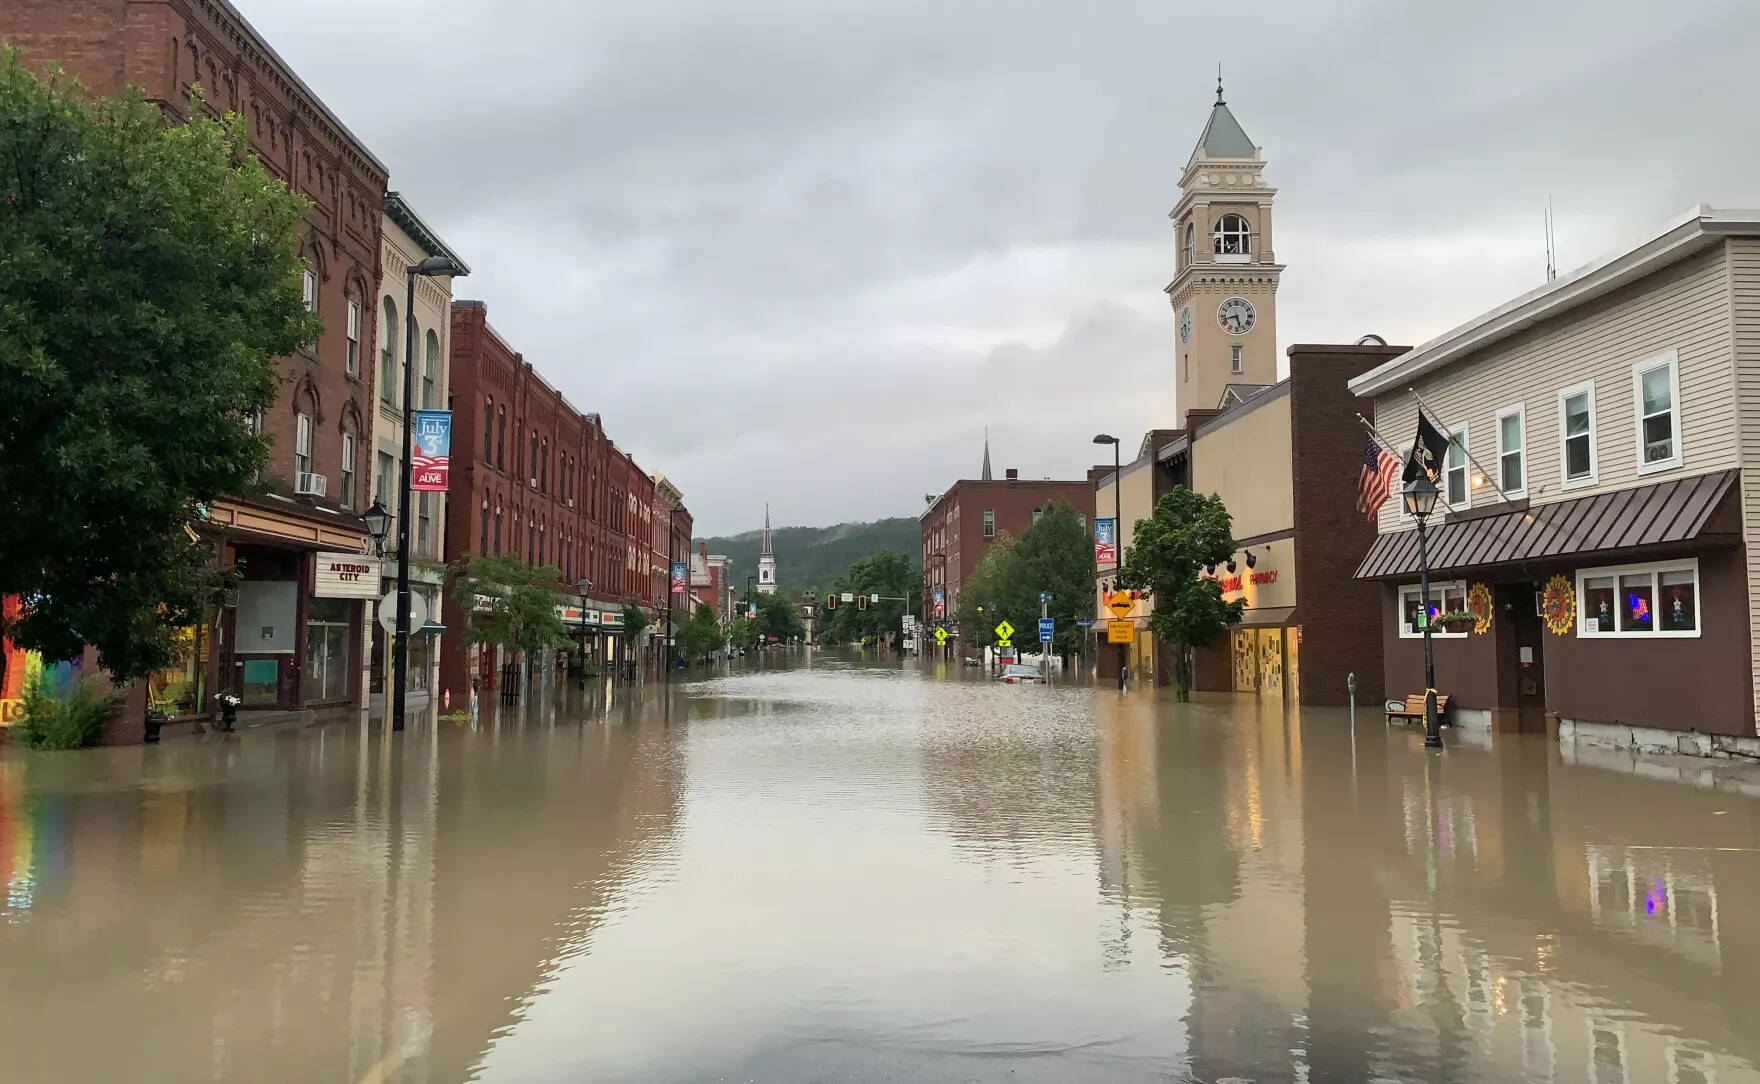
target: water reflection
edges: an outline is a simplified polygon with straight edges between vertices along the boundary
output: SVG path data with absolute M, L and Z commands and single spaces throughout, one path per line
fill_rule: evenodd
M 376 1081 L 744 1079 L 1422 1081 L 1760 1081 L 1760 944 L 1739 914 L 1760 876 L 1760 771 L 1569 756 L 1539 740 L 1457 743 L 1440 757 L 1378 719 L 1228 699 L 1180 705 L 1146 692 L 1000 686 L 968 671 L 814 655 L 660 689 L 545 693 L 465 725 L 425 723 L 396 738 L 368 725 L 56 756 L 0 755 L 0 1042 L 6 1079 L 227 1079 Z

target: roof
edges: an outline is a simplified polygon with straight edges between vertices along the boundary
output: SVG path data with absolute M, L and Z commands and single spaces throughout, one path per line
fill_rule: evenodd
M 1349 381 L 1350 390 L 1360 396 L 1371 396 L 1398 389 L 1414 379 L 1495 344 L 1545 320 L 1555 318 L 1612 291 L 1681 260 L 1732 235 L 1760 235 L 1760 210 L 1720 210 L 1700 204 L 1639 244 L 1587 264 L 1479 316 Z
M 1265 383 L 1228 383 L 1225 387 L 1218 404 L 1218 408 L 1224 408 L 1230 405 L 1231 394 L 1235 403 L 1243 402 L 1276 385 Z
M 1429 529 L 1427 544 L 1431 574 L 1544 559 L 1554 559 L 1688 541 L 1700 537 L 1713 515 L 1734 487 L 1738 471 L 1726 470 L 1474 518 L 1446 521 Z M 1357 580 L 1414 576 L 1420 571 L 1416 529 L 1379 535 L 1354 574 Z
M 1254 158 L 1259 151 L 1234 116 L 1223 99 L 1219 84 L 1217 100 L 1192 155 L 1192 160 L 1196 160 L 1200 154 L 1207 158 Z
M 471 268 L 417 214 L 400 192 L 393 190 L 386 193 L 383 202 L 384 213 L 407 235 L 430 256 L 442 256 L 451 260 L 459 269 L 460 275 L 469 275 Z

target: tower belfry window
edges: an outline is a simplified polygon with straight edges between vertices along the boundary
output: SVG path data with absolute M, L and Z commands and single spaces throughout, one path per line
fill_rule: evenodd
M 1239 214 L 1225 214 L 1218 222 L 1213 232 L 1214 253 L 1219 256 L 1245 256 L 1251 253 L 1251 231 L 1246 219 Z

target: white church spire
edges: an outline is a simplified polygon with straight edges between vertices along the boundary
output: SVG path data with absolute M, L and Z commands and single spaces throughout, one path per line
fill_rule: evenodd
M 761 551 L 759 562 L 757 591 L 762 594 L 770 594 L 775 592 L 777 586 L 776 579 L 776 560 L 774 556 L 769 507 L 766 503 Z

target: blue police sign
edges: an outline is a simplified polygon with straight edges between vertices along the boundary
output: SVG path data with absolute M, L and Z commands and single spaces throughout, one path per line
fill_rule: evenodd
M 1039 641 L 1042 643 L 1048 643 L 1052 641 L 1054 632 L 1054 619 L 1047 617 L 1045 618 L 1040 618 L 1038 623 Z

